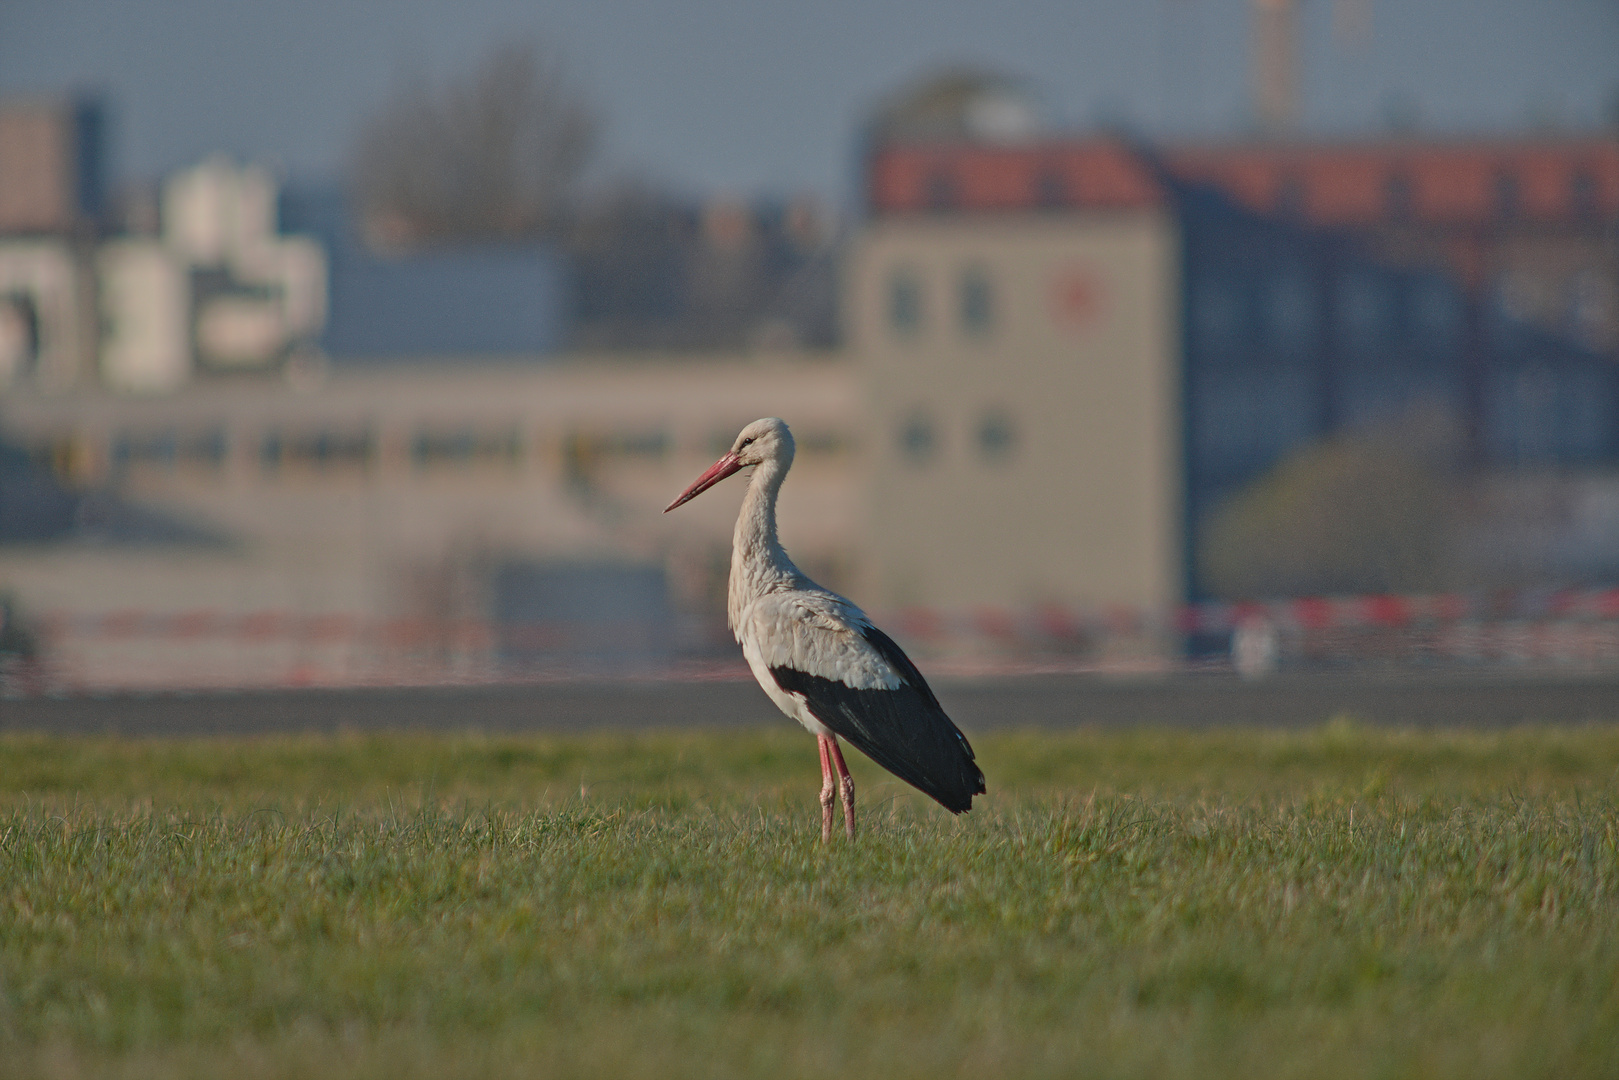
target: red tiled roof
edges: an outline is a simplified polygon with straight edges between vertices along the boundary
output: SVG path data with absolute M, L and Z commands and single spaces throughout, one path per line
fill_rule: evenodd
M 1417 223 L 1441 225 L 1488 223 L 1507 213 L 1538 221 L 1574 221 L 1584 216 L 1619 217 L 1619 139 L 1594 137 L 1547 140 L 1418 143 L 1413 141 L 1252 146 L 1170 146 L 1159 148 L 1168 169 L 1188 180 L 1214 184 L 1255 211 L 1286 211 L 1323 225 L 1369 225 L 1404 216 Z M 1035 147 L 1001 148 L 967 144 L 943 146 L 894 145 L 879 148 L 870 160 L 869 193 L 872 209 L 879 213 L 932 209 L 1003 210 L 1034 208 L 1057 199 L 1065 205 L 1092 207 L 1152 206 L 1163 198 L 1158 185 L 1141 160 L 1121 141 L 1094 138 L 1058 141 Z
M 1040 206 L 1060 191 L 1063 204 L 1096 207 L 1139 207 L 1160 204 L 1164 194 L 1148 167 L 1120 142 L 1099 139 L 1061 143 L 1039 148 L 988 147 L 974 144 L 884 147 L 870 161 L 869 188 L 872 207 L 879 212 L 902 212 L 932 209 L 1013 210 Z

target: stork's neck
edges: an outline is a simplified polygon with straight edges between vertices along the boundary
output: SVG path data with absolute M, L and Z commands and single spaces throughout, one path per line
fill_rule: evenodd
M 788 468 L 773 459 L 767 459 L 754 469 L 735 528 L 728 592 L 728 621 L 733 631 L 738 627 L 742 610 L 753 600 L 773 588 L 794 585 L 802 576 L 778 541 L 776 521 L 777 496 Z

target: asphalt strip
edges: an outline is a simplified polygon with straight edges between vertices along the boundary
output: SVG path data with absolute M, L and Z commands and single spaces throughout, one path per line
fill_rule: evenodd
M 1379 726 L 1499 728 L 1525 724 L 1619 723 L 1619 673 L 1579 676 L 1446 673 L 1414 675 L 1284 675 L 1252 681 L 1214 674 L 1135 678 L 1063 675 L 939 682 L 934 686 L 944 707 L 967 733 L 1000 729 L 1152 726 L 1187 729 L 1238 726 L 1292 728 L 1313 726 L 1344 716 Z M 787 722 L 753 683 L 734 681 L 660 682 L 593 680 L 534 684 L 458 687 L 220 692 L 0 700 L 0 731 L 170 737 L 354 731 L 497 732 L 571 732 L 684 728 L 742 728 Z

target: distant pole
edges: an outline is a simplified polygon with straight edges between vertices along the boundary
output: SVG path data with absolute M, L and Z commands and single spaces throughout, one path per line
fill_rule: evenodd
M 1256 112 L 1262 131 L 1274 135 L 1290 132 L 1296 127 L 1298 116 L 1298 85 L 1296 47 L 1296 0 L 1254 0 L 1254 85 Z

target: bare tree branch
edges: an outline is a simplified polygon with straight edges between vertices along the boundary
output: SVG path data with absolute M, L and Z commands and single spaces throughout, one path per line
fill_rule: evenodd
M 496 48 L 470 77 L 439 87 L 422 78 L 407 81 L 361 130 L 353 173 L 369 238 L 383 246 L 406 247 L 450 242 L 530 239 L 551 234 L 559 227 L 577 182 L 596 145 L 599 122 L 557 56 L 531 43 Z

